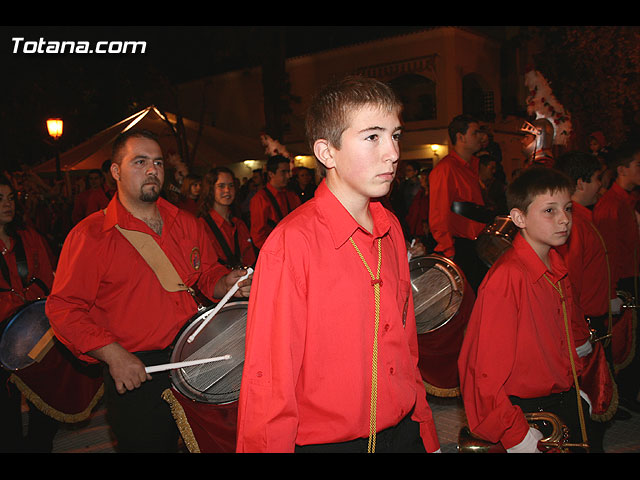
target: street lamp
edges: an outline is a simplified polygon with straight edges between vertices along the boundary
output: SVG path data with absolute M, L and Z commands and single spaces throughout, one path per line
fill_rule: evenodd
M 47 119 L 46 123 L 48 132 L 55 142 L 59 139 L 63 132 L 63 123 L 62 119 L 58 118 L 50 118 L 52 119 Z M 61 179 L 60 163 L 59 150 L 57 144 L 55 145 L 56 157 L 56 174 L 58 179 Z

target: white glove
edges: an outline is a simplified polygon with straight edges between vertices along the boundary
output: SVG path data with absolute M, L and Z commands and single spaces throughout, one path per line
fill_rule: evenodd
M 582 358 L 592 353 L 593 349 L 592 345 L 590 341 L 587 341 L 586 343 L 578 347 L 576 347 L 576 351 L 578 355 L 578 357 Z
M 543 434 L 537 429 L 533 427 L 530 427 L 528 432 L 524 439 L 518 444 L 513 447 L 507 449 L 507 453 L 543 453 L 537 448 L 538 442 L 543 438 Z
M 622 305 L 623 305 L 623 300 L 618 297 L 615 298 L 610 301 L 611 305 L 612 314 L 616 315 L 620 314 Z

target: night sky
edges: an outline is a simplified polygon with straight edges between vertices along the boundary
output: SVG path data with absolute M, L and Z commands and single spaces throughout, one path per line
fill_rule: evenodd
M 223 26 L 0 26 L 2 46 L 0 50 L 2 70 L 0 87 L 3 96 L 0 114 L 0 140 L 3 146 L 2 168 L 16 168 L 21 164 L 34 165 L 54 155 L 45 126 L 45 119 L 51 116 L 61 116 L 65 121 L 65 132 L 59 144 L 62 151 L 82 142 L 97 132 L 154 102 L 152 93 L 178 83 L 225 71 L 258 64 L 265 33 L 281 32 L 285 42 L 285 53 L 288 57 L 431 27 L 417 26 Z M 32 46 L 42 38 L 47 42 L 56 41 L 95 42 L 100 40 L 117 41 L 146 41 L 146 54 L 115 55 L 24 53 L 25 45 Z M 25 38 L 21 43 L 13 38 Z

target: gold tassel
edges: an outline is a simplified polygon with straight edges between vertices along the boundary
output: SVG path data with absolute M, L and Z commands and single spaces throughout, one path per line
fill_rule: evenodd
M 93 399 L 84 411 L 74 414 L 63 413 L 49 405 L 16 375 L 12 374 L 9 380 L 14 383 L 27 400 L 31 403 L 43 413 L 60 422 L 67 423 L 76 423 L 86 420 L 90 415 L 93 409 L 101 398 L 104 392 L 104 385 L 101 385 Z
M 184 442 L 190 453 L 201 453 L 196 439 L 194 435 L 182 406 L 173 394 L 170 388 L 162 392 L 162 397 L 169 405 L 173 416 Z

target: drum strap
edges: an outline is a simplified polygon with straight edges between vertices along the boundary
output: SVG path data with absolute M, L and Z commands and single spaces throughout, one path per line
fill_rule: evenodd
M 375 309 L 374 322 L 374 333 L 372 363 L 372 373 L 370 415 L 370 430 L 368 446 L 368 453 L 374 453 L 376 441 L 376 423 L 377 401 L 377 368 L 378 360 L 377 356 L 378 350 L 378 330 L 380 314 L 380 290 L 382 283 L 380 274 L 382 258 L 381 242 L 381 238 L 378 238 L 377 246 L 378 248 L 378 261 L 376 275 L 374 275 L 365 259 L 352 237 L 349 239 L 368 272 L 371 278 L 371 284 L 374 289 L 374 305 Z
M 170 292 L 185 291 L 189 293 L 194 299 L 198 305 L 210 304 L 196 288 L 186 286 L 180 277 L 175 268 L 164 252 L 151 235 L 142 232 L 124 229 L 116 224 L 115 227 L 134 247 L 148 264 L 155 274 L 164 289 Z
M 223 264 L 232 268 L 241 264 L 241 261 L 239 257 L 240 248 L 239 247 L 238 234 L 237 227 L 234 233 L 234 251 L 232 251 L 224 236 L 211 216 L 208 214 L 203 217 L 219 243 L 226 257 L 226 262 L 222 262 L 222 258 L 218 260 Z
M 29 273 L 27 260 L 21 236 L 17 234 L 14 238 L 15 243 L 13 248 L 17 269 L 22 282 L 23 288 L 28 288 L 31 284 L 36 283 L 43 292 L 46 297 L 49 293 L 49 290 L 45 284 L 39 279 L 35 277 L 29 278 Z M 11 286 L 11 282 L 8 267 L 3 253 L 0 257 L 0 269 L 8 285 Z M 0 291 L 10 291 L 13 289 L 0 289 Z
M 269 220 L 270 225 L 274 227 L 280 220 L 284 218 L 281 208 L 276 199 L 270 190 L 265 186 L 264 190 L 266 194 L 273 206 L 276 212 L 277 216 L 276 222 L 270 219 Z M 287 196 L 285 194 L 285 201 L 287 204 L 287 213 L 291 211 L 290 205 L 289 205 Z

